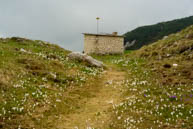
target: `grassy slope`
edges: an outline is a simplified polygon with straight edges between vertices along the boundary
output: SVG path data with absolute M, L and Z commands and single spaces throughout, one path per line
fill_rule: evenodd
M 185 18 L 184 18 L 171 21 L 168 22 L 164 22 L 153 25 L 140 27 L 132 31 L 125 34 L 125 42 L 133 42 L 131 41 L 136 40 L 136 44 L 127 49 L 131 50 L 135 50 L 140 48 L 145 45 L 147 45 L 163 38 L 163 37 L 173 33 L 176 33 L 180 31 L 193 24 L 193 16 Z
M 0 99 L 0 128 L 15 128 L 19 127 L 28 128 L 54 128 L 59 120 L 61 115 L 73 114 L 76 110 L 81 109 L 84 104 L 84 98 L 97 97 L 93 96 L 93 92 L 97 92 L 100 87 L 98 82 L 101 81 L 100 74 L 101 69 L 90 68 L 85 65 L 78 62 L 68 61 L 65 55 L 69 52 L 57 46 L 48 44 L 40 41 L 35 41 L 20 39 L 0 39 L 0 86 L 1 90 Z M 193 57 L 192 52 L 193 27 L 190 27 L 177 34 L 171 35 L 166 39 L 145 47 L 135 52 L 128 52 L 124 55 L 93 56 L 105 62 L 108 67 L 112 67 L 126 73 L 126 79 L 121 83 L 124 87 L 123 92 L 124 101 L 119 104 L 115 104 L 109 109 L 112 113 L 109 129 L 123 129 L 130 128 L 134 129 L 155 128 L 186 128 L 188 129 L 193 127 L 193 97 L 192 99 L 193 89 L 192 75 Z
M 144 47 L 139 50 L 134 52 L 130 52 L 123 56 L 108 56 L 100 57 L 94 56 L 97 58 L 104 61 L 109 64 L 116 64 L 119 68 L 127 73 L 127 78 L 125 81 L 124 86 L 128 88 L 123 95 L 126 99 L 121 103 L 114 106 L 111 124 L 110 124 L 109 128 L 114 129 L 124 129 L 128 128 L 135 129 L 137 128 L 142 129 L 151 129 L 164 128 L 168 129 L 175 128 L 184 128 L 188 129 L 193 128 L 193 77 L 192 79 L 193 71 L 193 26 L 191 26 L 179 33 L 170 35 L 167 39 L 159 41 L 151 45 Z
M 89 92 L 92 88 L 92 87 L 99 77 L 98 76 L 103 69 L 90 68 L 85 65 L 78 62 L 70 61 L 65 57 L 69 52 L 55 45 L 53 45 L 40 41 L 35 41 L 19 38 L 13 38 L 11 39 L 0 39 L 0 93 L 0 128 L 19 128 L 17 127 L 26 128 L 54 128 L 54 123 L 56 125 L 59 114 L 67 114 L 72 112 L 79 108 L 82 99 L 86 97 L 92 97 L 92 94 Z M 97 88 L 97 85 L 94 86 Z
M 191 26 L 186 29 L 176 34 L 172 34 L 167 38 L 163 40 L 161 40 L 151 45 L 143 47 L 143 48 L 135 53 L 135 55 L 137 55 L 142 58 L 145 58 L 149 60 L 148 66 L 152 67 L 154 72 L 158 72 L 162 80 L 161 83 L 164 84 L 171 84 L 175 85 L 180 84 L 192 84 L 193 82 L 193 31 L 193 26 Z M 178 64 L 177 65 L 177 66 L 174 65 Z

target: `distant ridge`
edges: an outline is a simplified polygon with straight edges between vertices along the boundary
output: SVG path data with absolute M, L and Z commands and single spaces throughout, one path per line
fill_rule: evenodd
M 125 38 L 125 43 L 127 47 L 125 48 L 128 50 L 135 50 L 141 48 L 142 46 L 150 44 L 161 39 L 165 36 L 167 36 L 173 33 L 179 32 L 180 31 L 191 25 L 193 25 L 193 16 L 189 16 L 191 17 L 181 18 L 183 19 L 178 19 L 166 22 L 162 22 L 154 25 L 151 25 L 139 27 L 131 31 L 124 34 Z M 131 44 L 134 40 L 135 42 L 135 44 Z

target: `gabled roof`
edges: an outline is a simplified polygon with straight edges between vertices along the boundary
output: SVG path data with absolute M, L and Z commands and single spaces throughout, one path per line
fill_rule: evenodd
M 119 35 L 107 34 L 98 34 L 86 33 L 82 33 L 85 35 L 100 36 L 104 36 L 111 37 L 123 37 L 125 36 Z

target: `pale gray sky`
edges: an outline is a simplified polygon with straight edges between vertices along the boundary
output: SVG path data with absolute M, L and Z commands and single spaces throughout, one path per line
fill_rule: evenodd
M 135 28 L 139 26 L 145 25 L 154 24 L 158 22 L 170 20 L 189 16 L 193 14 L 193 0 L 0 0 L 0 36 L 10 37 L 15 36 L 24 37 L 32 39 L 38 39 L 58 44 L 64 48 L 75 51 L 82 51 L 83 47 L 83 36 L 81 33 L 85 32 L 94 33 L 96 32 L 96 17 L 100 17 L 100 32 L 110 33 L 116 31 L 122 34 Z

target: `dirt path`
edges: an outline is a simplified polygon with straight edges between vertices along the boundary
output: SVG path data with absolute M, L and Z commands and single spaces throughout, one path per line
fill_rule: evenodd
M 63 129 L 94 129 L 92 128 L 102 129 L 106 128 L 109 122 L 111 115 L 110 109 L 113 107 L 113 104 L 117 104 L 121 102 L 121 96 L 122 88 L 121 84 L 125 78 L 125 73 L 121 71 L 119 71 L 115 68 L 109 68 L 104 74 L 100 83 L 100 88 L 99 92 L 95 93 L 96 97 L 92 98 L 87 98 L 85 105 L 75 113 L 63 117 L 64 122 L 58 124 L 56 128 Z

